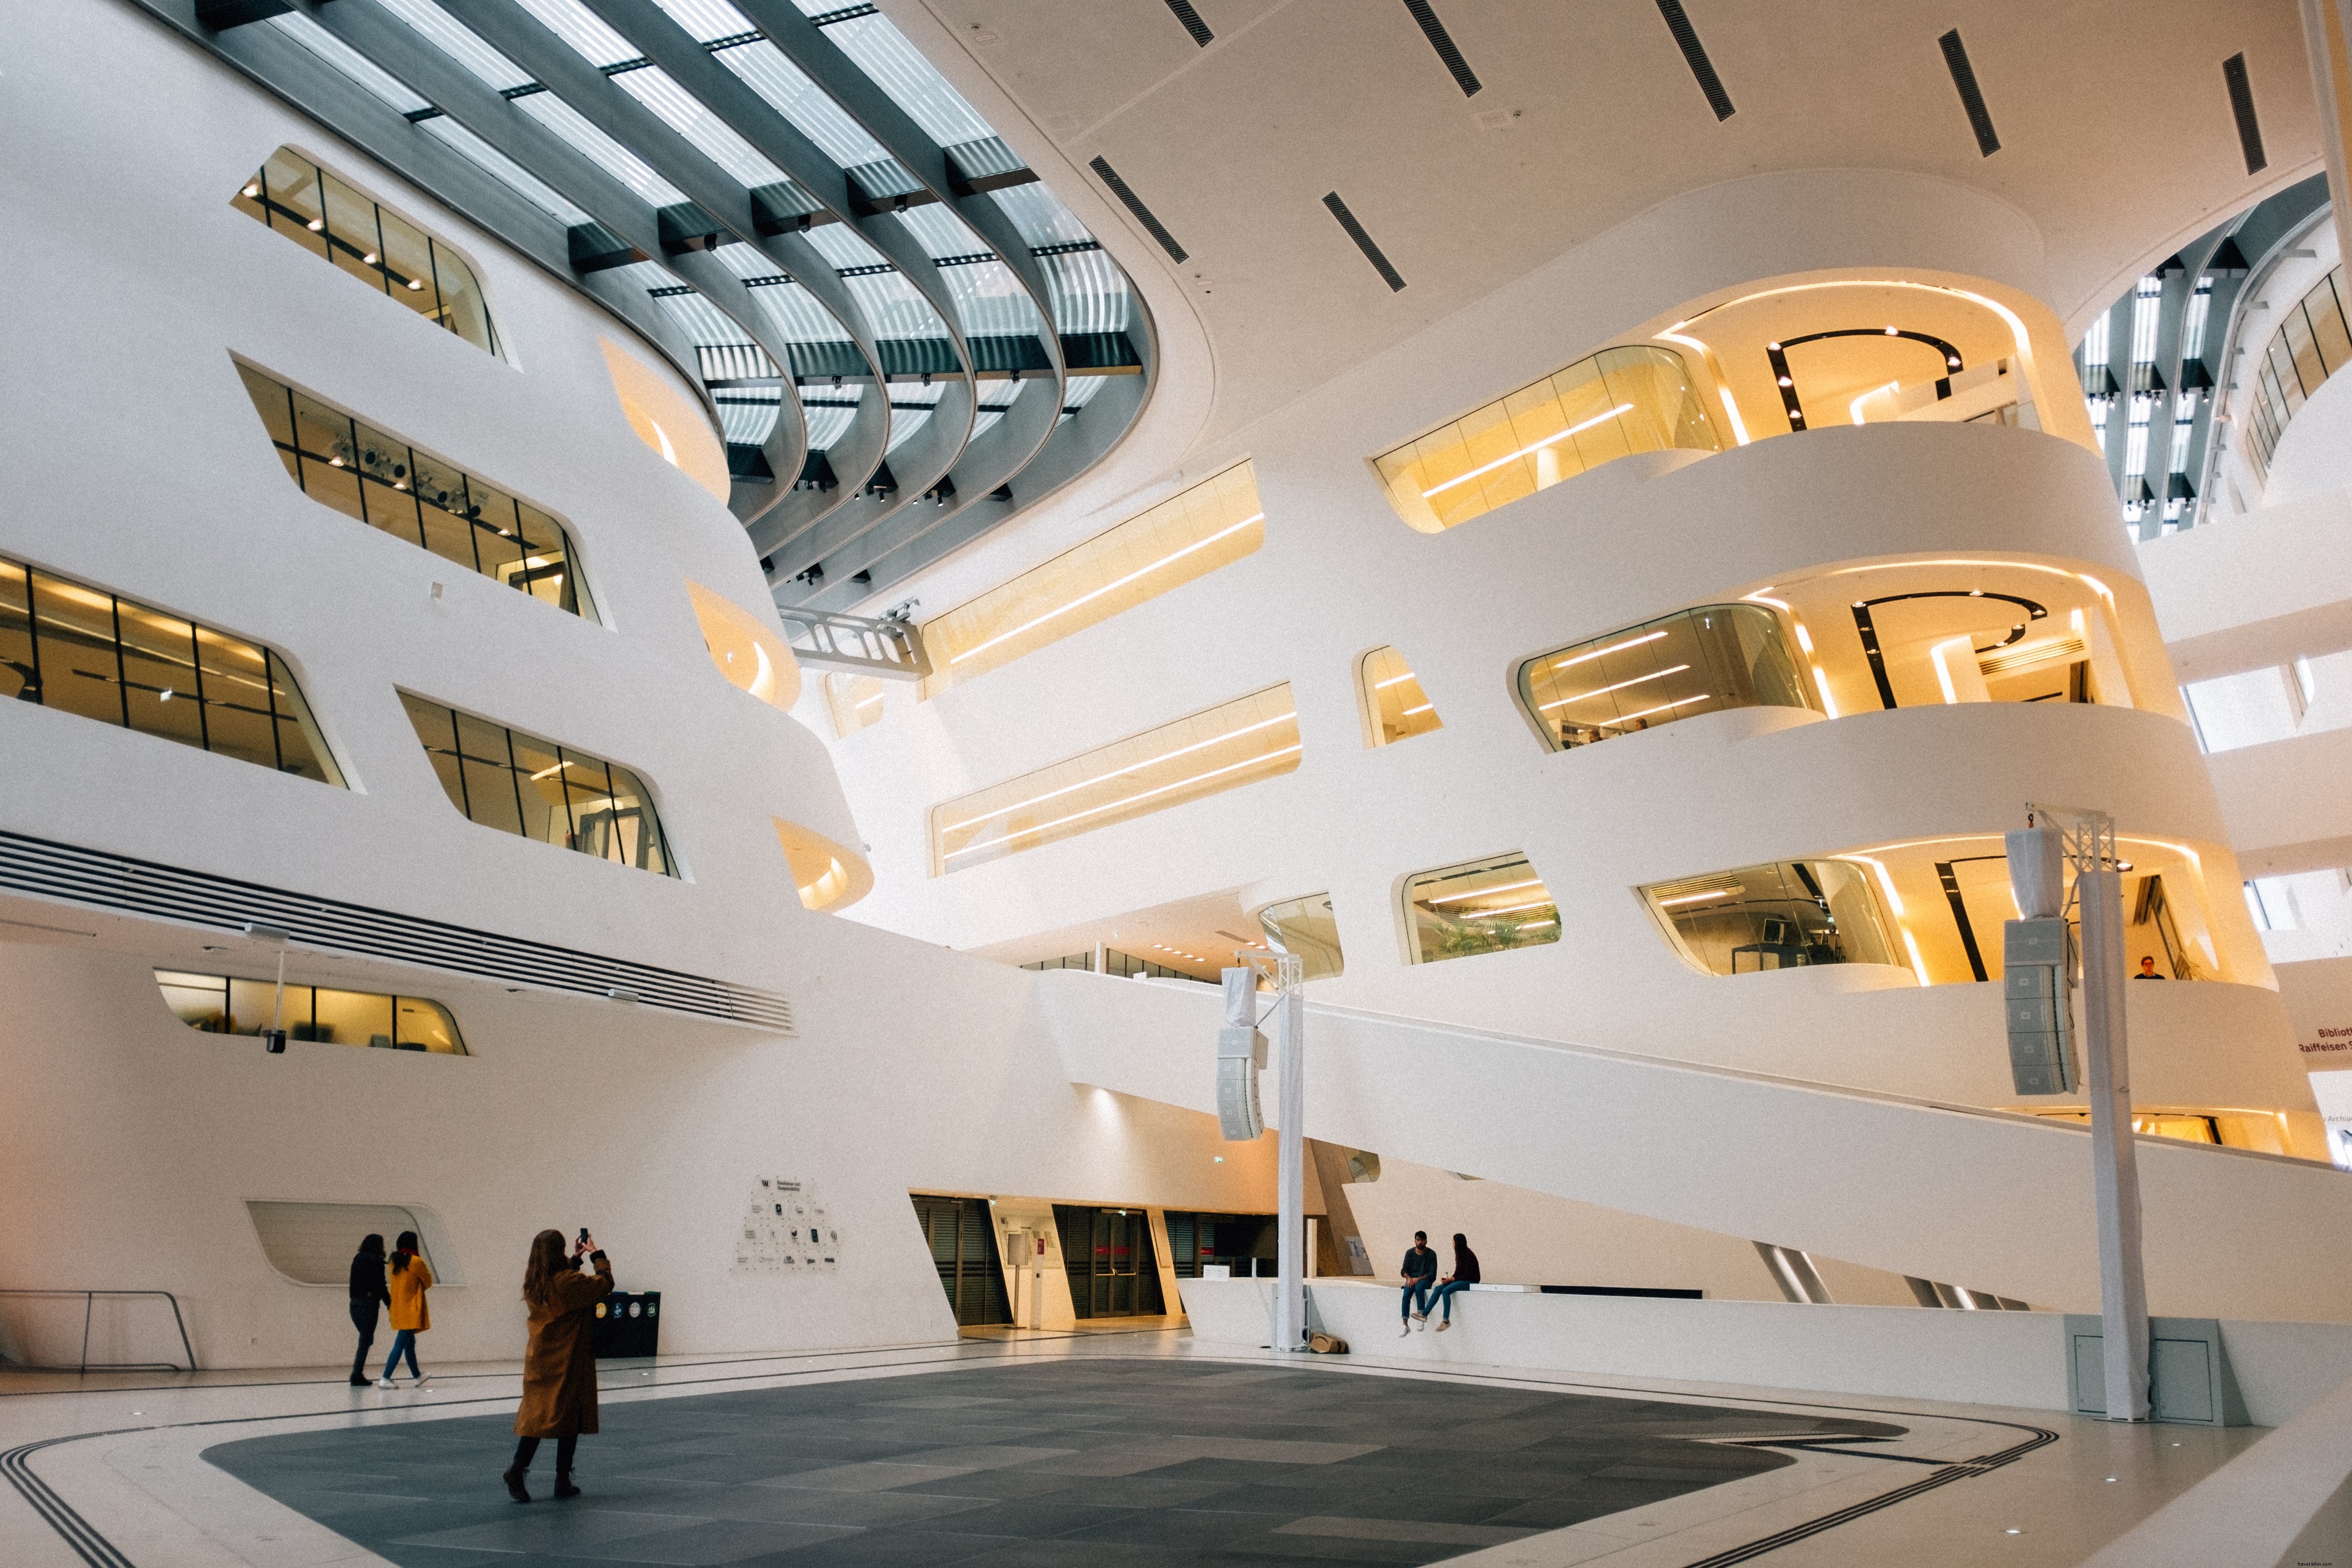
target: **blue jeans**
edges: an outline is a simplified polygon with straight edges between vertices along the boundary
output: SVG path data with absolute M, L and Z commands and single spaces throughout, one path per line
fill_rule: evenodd
M 1450 1322 L 1452 1300 L 1454 1296 L 1471 1289 L 1467 1281 L 1454 1280 L 1438 1286 L 1430 1299 L 1430 1307 L 1434 1308 L 1443 1303 L 1443 1321 Z
M 1401 1312 L 1401 1319 L 1417 1311 L 1425 1317 L 1428 1308 L 1432 1280 L 1426 1277 L 1407 1281 L 1404 1285 Z
M 416 1331 L 400 1330 L 395 1332 L 389 1355 L 382 1374 L 384 1379 L 392 1378 L 398 1363 L 404 1352 L 412 1377 L 421 1376 L 415 1352 Z

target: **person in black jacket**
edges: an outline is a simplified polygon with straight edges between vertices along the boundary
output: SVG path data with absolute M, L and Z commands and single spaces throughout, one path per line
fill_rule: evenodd
M 372 1381 L 364 1372 L 377 1328 L 380 1309 L 389 1305 L 384 1240 L 381 1234 L 372 1233 L 363 1237 L 352 1262 L 349 1283 L 351 1317 L 359 1338 L 350 1382 L 353 1386 L 369 1386 Z
M 1426 1232 L 1415 1231 L 1412 1247 L 1409 1249 L 1402 1263 L 1403 1292 L 1401 1307 L 1402 1335 L 1410 1333 L 1416 1319 L 1425 1326 L 1429 1302 L 1428 1293 L 1436 1276 L 1438 1265 L 1435 1253 L 1427 1245 Z
M 1437 1331 L 1446 1331 L 1450 1327 L 1452 1298 L 1481 1280 L 1480 1266 L 1475 1253 L 1468 1247 L 1465 1234 L 1455 1233 L 1453 1238 L 1454 1260 L 1454 1270 L 1440 1282 L 1431 1299 L 1430 1305 L 1433 1308 L 1443 1303 L 1443 1315 Z

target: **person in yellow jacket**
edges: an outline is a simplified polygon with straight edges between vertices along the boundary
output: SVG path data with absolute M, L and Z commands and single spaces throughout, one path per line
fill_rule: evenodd
M 416 1335 L 431 1329 L 426 1295 L 434 1281 L 429 1267 L 420 1254 L 418 1237 L 413 1230 L 399 1234 L 393 1256 L 387 1265 L 387 1285 L 390 1300 L 389 1321 L 395 1332 L 391 1351 L 376 1385 L 380 1389 L 394 1388 L 394 1373 L 404 1352 L 415 1388 L 428 1381 L 419 1368 L 415 1347 Z

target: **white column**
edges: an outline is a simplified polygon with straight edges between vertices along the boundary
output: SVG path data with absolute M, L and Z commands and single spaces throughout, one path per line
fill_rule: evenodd
M 2080 906 L 2086 1090 L 2092 1112 L 2093 1154 L 2102 1298 L 2105 1406 L 2110 1420 L 2145 1421 L 2149 1417 L 2149 1331 L 2142 1258 L 2140 1191 L 2137 1178 L 2125 1012 L 2125 959 L 2121 874 L 2110 868 L 2078 872 L 2076 889 Z
M 1301 1349 L 1304 1320 L 1303 1288 L 1305 1247 L 1303 1108 L 1304 1097 L 1303 1030 L 1303 994 L 1295 983 L 1280 994 L 1274 1014 L 1277 1081 L 1278 1154 L 1278 1274 L 1272 1344 L 1276 1352 L 1294 1352 Z

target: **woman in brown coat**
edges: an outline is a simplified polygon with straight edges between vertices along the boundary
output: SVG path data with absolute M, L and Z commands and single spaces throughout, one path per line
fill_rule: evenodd
M 584 1229 L 567 1259 L 562 1233 L 551 1229 L 540 1232 L 531 1242 L 521 1294 L 528 1309 L 530 1335 L 523 1376 L 523 1395 L 514 1426 L 520 1439 L 512 1466 L 502 1474 L 511 1498 L 519 1503 L 531 1500 L 523 1481 L 542 1436 L 558 1439 L 554 1497 L 560 1500 L 580 1495 L 571 1475 L 578 1436 L 597 1433 L 597 1384 L 593 1339 L 595 1305 L 614 1287 L 610 1262 Z M 595 1272 L 584 1276 L 576 1266 L 584 1254 Z

